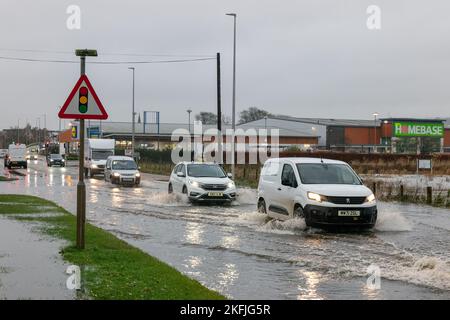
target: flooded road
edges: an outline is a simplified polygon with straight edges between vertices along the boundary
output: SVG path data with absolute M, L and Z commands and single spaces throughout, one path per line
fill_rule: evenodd
M 197 206 L 189 204 L 185 197 L 167 194 L 167 182 L 157 180 L 144 174 L 140 188 L 127 188 L 112 186 L 101 178 L 87 179 L 87 221 L 115 234 L 131 244 L 168 263 L 191 277 L 231 298 L 240 299 L 450 299 L 450 210 L 424 206 L 383 203 L 379 204 L 379 220 L 374 231 L 361 233 L 336 234 L 305 228 L 304 221 L 299 219 L 283 222 L 274 221 L 255 211 L 255 191 L 250 189 L 240 189 L 237 203 L 230 206 Z M 18 181 L 0 183 L 0 193 L 13 193 L 37 195 L 56 202 L 72 212 L 76 211 L 76 198 L 77 170 L 76 166 L 64 168 L 47 168 L 44 161 L 33 161 L 27 170 L 17 170 L 25 176 L 17 176 Z M 368 276 L 367 268 L 372 265 L 379 266 L 381 275 L 381 289 L 369 289 L 366 284 Z

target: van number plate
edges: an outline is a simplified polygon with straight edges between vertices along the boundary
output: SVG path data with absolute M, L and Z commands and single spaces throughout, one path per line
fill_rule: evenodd
M 208 195 L 210 197 L 221 197 L 223 196 L 223 192 L 209 192 Z
M 360 211 L 358 210 L 339 210 L 338 212 L 338 216 L 352 216 L 350 217 L 360 216 Z

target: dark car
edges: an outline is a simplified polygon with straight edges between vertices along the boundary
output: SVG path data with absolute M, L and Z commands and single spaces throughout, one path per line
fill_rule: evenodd
M 47 165 L 50 167 L 54 166 L 58 166 L 65 167 L 65 159 L 59 154 L 50 154 L 47 158 Z

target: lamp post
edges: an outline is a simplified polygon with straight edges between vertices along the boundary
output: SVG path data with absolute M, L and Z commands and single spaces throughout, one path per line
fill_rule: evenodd
M 135 145 L 135 67 L 129 67 L 128 69 L 132 70 L 133 74 L 132 75 L 132 147 L 131 145 L 132 156 L 134 159 Z
M 233 42 L 233 82 L 232 87 L 233 85 L 232 94 L 232 128 L 233 132 L 232 137 L 232 173 L 233 179 L 235 176 L 235 115 L 236 93 L 236 17 L 237 17 L 236 13 L 228 13 L 225 15 L 233 17 L 234 25 L 234 30 L 233 35 L 234 33 Z
M 188 116 L 188 129 L 190 135 L 191 129 L 191 122 L 190 117 L 192 110 L 190 109 L 187 110 Z
M 374 153 L 376 152 L 377 138 L 377 131 L 376 133 L 377 127 L 377 118 L 379 114 L 376 112 L 373 113 L 374 119 L 374 144 L 373 149 Z

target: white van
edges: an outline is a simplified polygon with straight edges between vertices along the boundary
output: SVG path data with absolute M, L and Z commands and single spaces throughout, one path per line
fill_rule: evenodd
M 137 165 L 133 158 L 125 156 L 111 156 L 107 159 L 104 173 L 105 177 L 105 181 L 109 181 L 113 184 L 119 184 L 124 185 L 137 186 L 140 184 L 141 176 Z
M 266 213 L 273 218 L 284 220 L 295 217 L 304 217 L 307 226 L 319 227 L 336 226 L 354 226 L 366 228 L 371 228 L 375 225 L 377 217 L 377 209 L 375 197 L 371 190 L 364 185 L 359 177 L 347 163 L 340 161 L 316 158 L 276 158 L 267 160 L 262 169 L 259 182 L 257 207 L 259 212 Z
M 85 144 L 85 155 L 84 166 L 85 176 L 88 177 L 88 176 L 92 178 L 95 174 L 104 174 L 105 167 L 107 158 L 114 155 L 115 149 L 115 139 L 86 139 Z
M 10 144 L 9 146 L 7 155 L 4 160 L 4 166 L 9 168 L 10 169 L 13 167 L 22 167 L 26 169 L 27 168 L 26 149 L 26 145 L 24 144 Z

